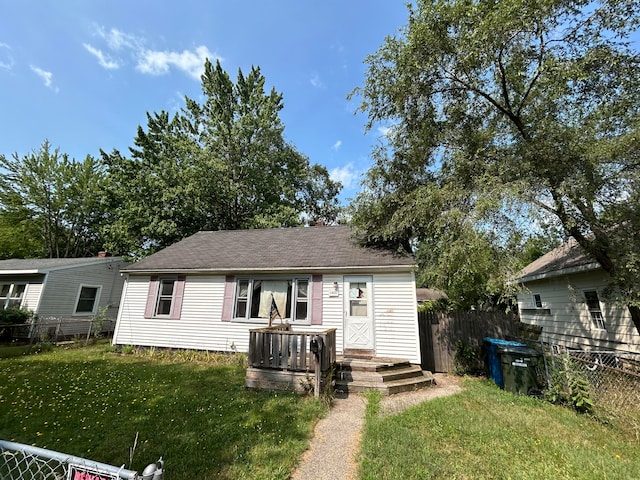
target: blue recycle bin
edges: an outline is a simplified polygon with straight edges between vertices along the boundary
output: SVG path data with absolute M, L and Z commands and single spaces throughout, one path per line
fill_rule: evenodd
M 501 388 L 504 388 L 504 382 L 501 363 L 498 353 L 498 348 L 509 347 L 526 347 L 526 345 L 520 342 L 506 340 L 486 337 L 484 339 L 484 345 L 486 352 L 486 359 L 485 364 L 489 378 L 494 381 L 495 384 Z

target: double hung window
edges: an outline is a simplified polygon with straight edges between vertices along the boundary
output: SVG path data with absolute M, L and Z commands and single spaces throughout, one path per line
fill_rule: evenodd
M 239 319 L 264 321 L 285 320 L 293 322 L 305 323 L 309 321 L 310 305 L 310 281 L 309 277 L 297 278 L 254 278 L 248 277 L 236 279 L 236 290 L 234 302 L 234 318 Z
M 157 299 L 156 307 L 154 312 L 156 316 L 166 316 L 170 315 L 173 298 L 175 282 L 175 279 L 159 279 L 159 289 Z
M 167 277 L 152 276 L 150 279 L 147 299 L 144 316 L 146 318 L 159 318 L 180 319 L 181 315 L 186 280 L 185 276 L 180 275 Z
M 99 300 L 101 287 L 99 286 L 95 286 L 81 285 L 76 303 L 75 314 L 94 314 Z
M 0 284 L 0 308 L 5 309 L 15 307 L 20 307 L 23 299 L 26 288 L 26 284 Z
M 533 303 L 535 308 L 542 308 L 543 306 L 540 294 L 533 294 Z
M 586 302 L 594 328 L 602 330 L 606 330 L 606 324 L 600 305 L 600 303 L 597 291 L 593 290 L 588 291 L 584 291 L 584 294 Z

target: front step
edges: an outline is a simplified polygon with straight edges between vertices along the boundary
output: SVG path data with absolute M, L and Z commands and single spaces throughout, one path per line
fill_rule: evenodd
M 415 390 L 435 385 L 435 380 L 430 372 L 423 372 L 419 366 L 411 364 L 406 360 L 379 358 L 366 359 L 358 358 L 346 358 L 337 362 L 337 369 L 335 378 L 335 389 L 338 391 L 359 393 L 370 390 L 379 390 L 384 396 L 402 392 Z

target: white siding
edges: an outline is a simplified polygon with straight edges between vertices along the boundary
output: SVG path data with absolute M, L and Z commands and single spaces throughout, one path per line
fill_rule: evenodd
M 75 317 L 74 312 L 78 293 L 81 285 L 101 286 L 99 308 L 109 306 L 105 316 L 112 318 L 116 317 L 118 309 L 121 291 L 124 280 L 118 269 L 125 263 L 118 261 L 104 262 L 91 265 L 76 266 L 52 271 L 48 273 L 44 283 L 42 295 L 37 313 L 42 317 Z M 77 318 L 89 318 L 93 315 L 85 315 Z
M 544 341 L 576 348 L 607 349 L 629 350 L 640 354 L 640 337 L 630 317 L 628 309 L 624 306 L 606 302 L 604 291 L 607 285 L 607 277 L 601 272 L 594 271 L 527 283 L 525 291 L 518 294 L 518 310 L 534 308 L 532 294 L 540 294 L 543 308 L 550 310 L 550 314 L 520 313 L 523 322 L 541 326 Z M 584 290 L 597 290 L 606 326 L 606 331 L 595 328 L 583 296 Z
M 43 286 L 42 282 L 31 282 L 27 284 L 26 289 L 22 303 L 20 307 L 33 311 L 37 311 L 38 309 L 42 291 L 43 290 Z
M 27 274 L 25 275 L 0 275 L 0 284 L 25 284 L 26 287 L 20 307 L 26 309 L 37 312 L 43 287 L 44 275 L 38 274 Z
M 132 275 L 126 280 L 113 343 L 123 345 L 133 345 L 223 351 L 228 351 L 232 342 L 241 353 L 248 351 L 249 329 L 262 328 L 264 324 L 221 321 L 225 281 L 225 276 L 190 275 L 186 277 L 181 318 L 177 320 L 163 319 L 145 319 L 144 314 L 149 286 L 150 276 Z M 383 356 L 409 359 L 412 363 L 420 363 L 415 287 L 413 273 L 404 274 L 374 274 L 374 313 L 376 328 L 376 354 Z M 329 274 L 323 276 L 323 325 L 293 325 L 294 330 L 315 332 L 333 328 L 337 328 L 336 345 L 337 353 L 343 353 L 343 275 Z M 329 296 L 335 281 L 339 286 L 339 296 Z
M 412 363 L 421 364 L 420 354 L 415 285 L 413 273 L 405 274 L 386 274 L 374 275 L 373 279 L 374 317 L 376 328 L 376 356 L 406 358 Z
M 342 354 L 344 350 L 344 335 L 343 322 L 344 308 L 343 275 L 328 274 L 323 276 L 323 325 L 318 327 L 325 329 L 332 328 L 336 328 L 336 350 L 337 354 Z M 334 282 L 338 283 L 338 296 L 330 296 L 330 293 L 333 289 Z
M 126 282 L 113 343 L 123 345 L 134 345 L 222 351 L 230 350 L 232 342 L 239 351 L 248 351 L 249 329 L 265 326 L 251 323 L 229 322 L 221 321 L 225 282 L 224 276 L 209 276 L 191 275 L 186 277 L 182 308 L 180 319 L 173 320 L 166 318 L 143 318 L 149 286 L 149 277 L 130 276 Z

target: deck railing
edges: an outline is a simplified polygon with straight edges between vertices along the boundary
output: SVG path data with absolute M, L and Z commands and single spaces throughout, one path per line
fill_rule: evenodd
M 314 355 L 310 349 L 310 342 L 316 336 L 322 339 L 322 347 L 319 358 L 321 371 L 326 372 L 336 360 L 336 328 L 330 329 L 321 332 L 299 331 L 292 331 L 290 323 L 263 328 L 250 330 L 249 356 L 248 361 L 250 367 L 259 368 L 303 372 L 314 369 Z

